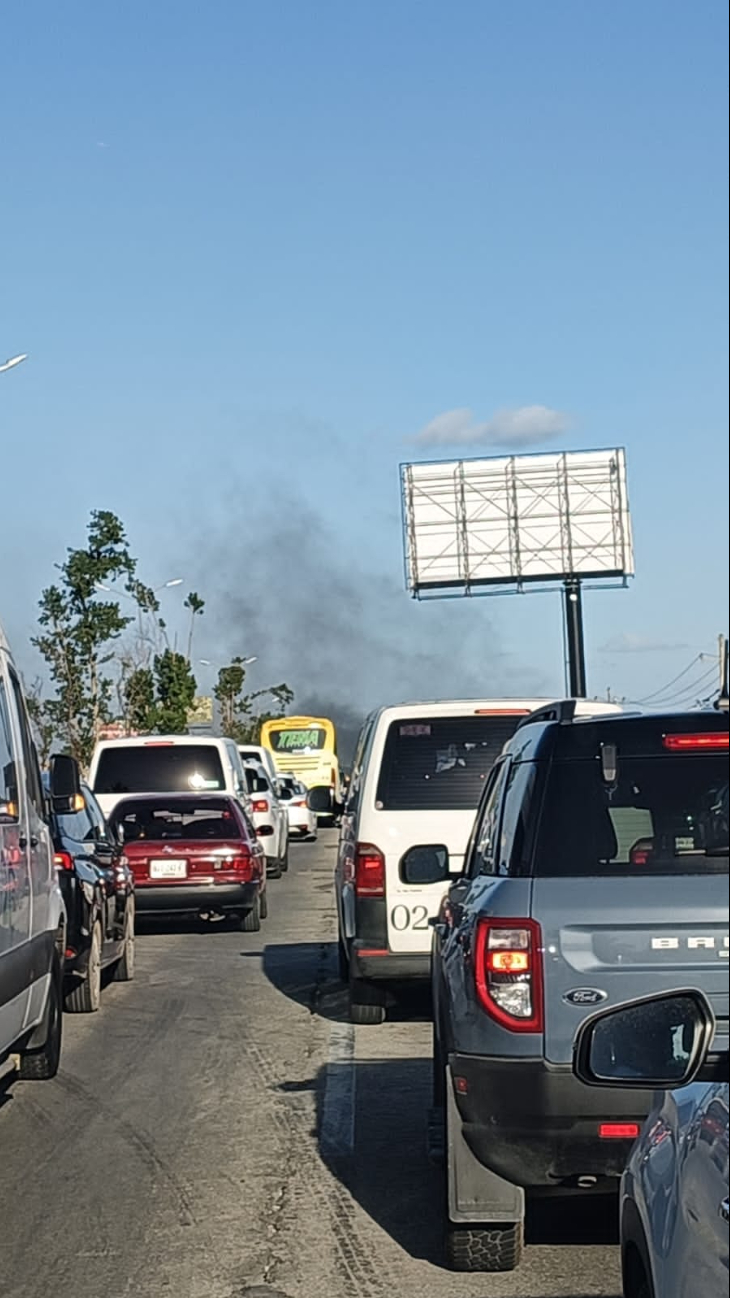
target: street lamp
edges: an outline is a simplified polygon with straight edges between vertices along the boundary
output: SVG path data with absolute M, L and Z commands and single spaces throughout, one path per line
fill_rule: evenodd
M 117 595 L 134 600 L 134 596 L 128 592 L 123 590 L 116 590 L 99 582 L 95 584 L 95 589 L 102 592 Z M 171 579 L 152 589 L 154 594 L 163 590 L 179 586 L 183 584 L 184 579 Z
M 240 660 L 238 665 L 243 666 L 248 666 L 258 661 L 257 656 L 252 656 Z M 208 667 L 212 667 L 220 669 L 219 665 L 207 659 L 200 659 L 198 664 Z
M 20 354 L 5 361 L 4 363 L 0 364 L 0 374 L 15 367 L 27 359 L 27 354 Z

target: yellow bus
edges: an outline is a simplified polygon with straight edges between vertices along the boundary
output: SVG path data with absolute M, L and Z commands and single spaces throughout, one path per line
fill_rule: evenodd
M 285 717 L 265 722 L 261 730 L 261 744 L 272 753 L 276 768 L 282 774 L 292 773 L 309 789 L 324 788 L 329 790 L 333 801 L 339 802 L 341 798 L 341 779 L 337 754 L 335 725 L 328 718 L 301 717 Z

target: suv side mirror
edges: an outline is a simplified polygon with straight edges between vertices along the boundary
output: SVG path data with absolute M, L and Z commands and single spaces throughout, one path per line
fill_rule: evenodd
M 402 881 L 408 884 L 421 886 L 438 883 L 447 883 L 452 877 L 449 867 L 449 851 L 444 845 L 413 846 L 405 853 L 400 864 L 400 873 Z
M 574 1072 L 581 1081 L 594 1086 L 631 1088 L 653 1090 L 677 1088 L 688 1084 L 696 1078 L 706 1060 L 715 1031 L 715 1018 L 709 1003 L 700 991 L 686 990 L 642 999 L 600 1012 L 586 1021 L 577 1035 L 574 1057 Z
M 55 810 L 62 813 L 72 809 L 77 799 L 81 797 L 81 783 L 79 766 L 75 759 L 65 754 L 58 754 L 51 757 L 49 765 L 49 786 L 51 799 Z

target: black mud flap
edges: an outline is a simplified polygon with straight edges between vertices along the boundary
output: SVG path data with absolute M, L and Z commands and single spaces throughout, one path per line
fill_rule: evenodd
M 449 1221 L 455 1225 L 487 1223 L 519 1223 L 525 1218 L 525 1198 L 524 1189 L 505 1180 L 483 1166 L 476 1158 L 463 1137 L 461 1118 L 456 1104 L 451 1073 L 447 1067 L 446 1086 L 446 1147 L 448 1194 L 447 1208 Z

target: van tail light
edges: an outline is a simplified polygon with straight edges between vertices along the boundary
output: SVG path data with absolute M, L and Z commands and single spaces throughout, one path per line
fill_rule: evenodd
M 385 859 L 383 853 L 375 846 L 365 843 L 357 843 L 355 850 L 355 892 L 357 897 L 385 897 Z
M 474 950 L 475 974 L 477 995 L 482 1007 L 493 1020 L 512 1032 L 541 1033 L 544 1029 L 544 998 L 541 930 L 535 921 L 491 918 L 478 922 Z
M 67 872 L 72 872 L 74 869 L 74 860 L 70 853 L 63 851 L 54 854 L 54 864 L 57 869 Z
M 265 814 L 269 811 L 269 806 L 267 800 L 257 800 L 252 802 L 252 810 L 254 813 Z

